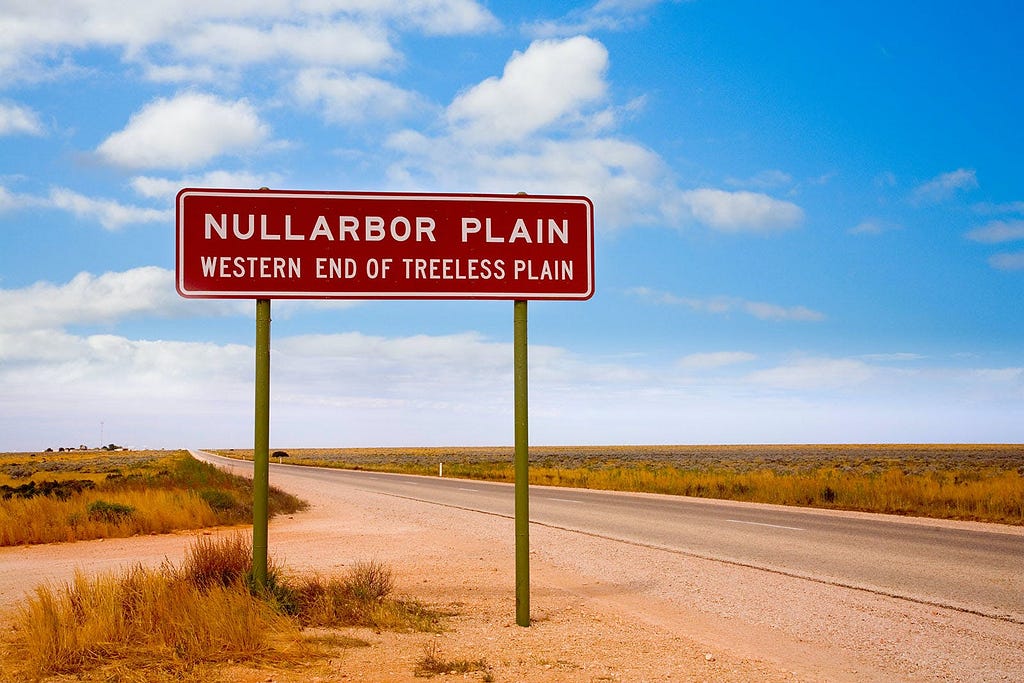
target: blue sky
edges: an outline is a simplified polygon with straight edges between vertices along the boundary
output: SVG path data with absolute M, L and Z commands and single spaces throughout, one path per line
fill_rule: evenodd
M 209 0 L 205 3 L 69 1 L 0 5 L 0 399 L 0 451 L 112 442 L 138 447 L 246 447 L 252 440 L 254 305 L 249 301 L 185 301 L 174 290 L 174 196 L 181 187 L 561 194 L 590 196 L 595 205 L 596 295 L 587 302 L 534 302 L 530 304 L 531 442 L 538 444 L 825 442 L 1019 442 L 1024 440 L 1024 311 L 1024 208 L 1021 4 L 1013 2 L 856 3 L 605 0 L 594 3 L 450 0 Z M 274 302 L 271 439 L 274 447 L 509 444 L 512 440 L 512 303 L 497 301 Z

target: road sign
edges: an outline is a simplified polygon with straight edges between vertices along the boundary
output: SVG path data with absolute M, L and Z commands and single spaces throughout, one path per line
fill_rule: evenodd
M 432 299 L 589 299 L 593 293 L 593 205 L 587 197 L 470 194 L 364 193 L 343 192 L 185 189 L 177 195 L 176 286 L 180 295 L 191 298 Z

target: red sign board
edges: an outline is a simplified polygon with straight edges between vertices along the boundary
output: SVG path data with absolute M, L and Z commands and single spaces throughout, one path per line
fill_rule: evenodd
M 180 296 L 197 298 L 430 299 L 589 299 L 593 293 L 593 207 L 589 198 L 577 196 L 383 193 L 185 189 L 177 195 L 176 286 Z

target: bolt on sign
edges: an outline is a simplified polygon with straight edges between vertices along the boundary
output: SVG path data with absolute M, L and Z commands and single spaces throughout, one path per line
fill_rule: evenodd
M 390 193 L 185 189 L 177 194 L 176 286 L 180 295 L 193 298 L 420 299 L 526 299 L 583 300 L 594 295 L 593 205 L 587 197 L 576 196 Z

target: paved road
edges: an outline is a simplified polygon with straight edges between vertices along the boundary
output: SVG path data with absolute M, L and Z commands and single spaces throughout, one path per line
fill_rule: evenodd
M 615 540 L 752 567 L 961 610 L 1024 624 L 1024 530 L 1012 527 L 913 520 L 893 516 L 857 514 L 656 495 L 618 493 L 535 486 L 530 489 L 530 523 L 567 529 Z M 290 475 L 329 481 L 363 490 L 509 517 L 513 516 L 513 489 L 511 485 L 463 480 L 301 467 L 273 464 L 271 468 L 288 467 Z M 247 464 L 204 454 L 205 459 L 242 468 Z

